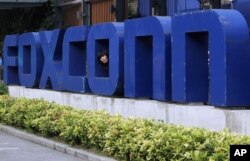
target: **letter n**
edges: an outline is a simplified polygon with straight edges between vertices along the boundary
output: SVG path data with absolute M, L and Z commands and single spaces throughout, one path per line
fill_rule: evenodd
M 238 11 L 232 10 L 207 10 L 209 11 L 196 12 L 180 15 L 173 17 L 172 26 L 172 52 L 173 94 L 173 101 L 182 102 L 205 102 L 211 105 L 226 107 L 229 106 L 250 106 L 250 68 L 249 39 L 249 33 L 247 24 L 243 16 Z
M 131 20 L 127 20 L 125 23 L 125 85 L 125 97 L 147 97 L 152 98 L 158 100 L 171 100 L 171 34 L 171 17 L 146 17 L 148 18 L 143 18 Z

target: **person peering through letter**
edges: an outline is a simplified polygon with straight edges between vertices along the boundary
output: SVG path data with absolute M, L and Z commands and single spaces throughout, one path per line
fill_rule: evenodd
M 103 68 L 106 74 L 107 73 L 109 72 L 109 55 L 106 49 L 103 49 L 105 50 L 101 50 L 98 54 L 97 57 L 99 62 Z
M 101 64 L 105 66 L 108 66 L 109 62 L 108 52 L 105 50 L 101 51 L 98 55 L 98 59 Z

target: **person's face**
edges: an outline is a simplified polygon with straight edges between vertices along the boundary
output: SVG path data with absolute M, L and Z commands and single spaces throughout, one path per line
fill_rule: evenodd
M 106 55 L 102 55 L 104 56 L 101 56 L 100 61 L 105 64 L 108 63 L 108 57 Z

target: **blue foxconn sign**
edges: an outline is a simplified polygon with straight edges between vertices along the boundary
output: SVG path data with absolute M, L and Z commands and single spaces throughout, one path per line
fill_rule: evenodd
M 31 88 L 50 89 L 60 91 L 66 91 L 82 93 L 91 93 L 100 95 L 113 96 L 117 95 L 132 98 L 149 98 L 162 101 L 187 103 L 192 102 L 204 102 L 210 105 L 226 107 L 235 106 L 250 106 L 250 44 L 249 29 L 245 19 L 237 10 L 208 10 L 182 14 L 172 17 L 150 17 L 128 20 L 123 23 L 108 23 L 100 24 L 90 27 L 84 26 L 67 28 L 67 30 L 59 30 L 37 32 L 6 36 L 4 43 L 4 81 L 9 85 L 19 85 Z M 104 51 L 108 52 L 109 63 L 105 66 L 98 61 L 98 53 Z

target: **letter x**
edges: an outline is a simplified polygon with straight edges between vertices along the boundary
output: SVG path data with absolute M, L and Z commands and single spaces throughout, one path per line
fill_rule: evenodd
M 40 83 L 39 88 L 43 89 L 48 88 L 49 83 L 49 79 L 51 83 L 51 88 L 54 90 L 61 90 L 62 88 L 61 74 L 62 70 L 62 44 L 64 32 L 64 30 L 60 30 L 56 29 L 58 30 L 40 32 L 40 36 L 41 42 L 44 58 L 44 65 L 43 69 Z

